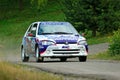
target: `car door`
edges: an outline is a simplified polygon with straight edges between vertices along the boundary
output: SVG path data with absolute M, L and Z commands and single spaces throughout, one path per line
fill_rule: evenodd
M 35 43 L 36 37 L 36 35 L 37 23 L 34 23 L 30 26 L 32 27 L 28 30 L 26 39 L 27 47 L 27 52 L 28 54 L 32 54 L 35 53 L 35 47 L 36 41 Z

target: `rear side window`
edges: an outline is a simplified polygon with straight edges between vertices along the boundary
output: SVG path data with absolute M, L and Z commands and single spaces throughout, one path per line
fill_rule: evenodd
M 36 22 L 35 24 L 31 24 L 30 29 L 29 28 L 28 33 L 32 33 L 35 37 L 36 35 L 37 24 L 38 25 Z

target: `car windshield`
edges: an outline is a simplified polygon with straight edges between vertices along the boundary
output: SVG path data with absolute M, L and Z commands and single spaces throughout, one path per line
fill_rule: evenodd
M 38 32 L 39 35 L 44 34 L 78 34 L 78 33 L 75 29 L 70 23 L 66 22 L 41 22 L 39 27 Z

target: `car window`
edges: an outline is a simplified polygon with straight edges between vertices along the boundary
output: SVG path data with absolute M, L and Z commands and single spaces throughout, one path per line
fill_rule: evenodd
M 65 22 L 61 23 L 63 22 L 59 23 L 61 22 L 58 23 L 58 22 L 51 23 L 53 22 L 45 22 L 47 23 L 43 22 L 42 22 L 39 27 L 38 32 L 39 36 L 41 34 L 49 34 L 47 33 L 51 34 L 53 33 L 57 34 L 61 34 L 59 33 L 64 34 L 68 34 L 66 33 L 71 34 L 71 33 L 74 34 L 78 34 L 78 33 L 70 23 Z
M 31 29 L 31 32 L 35 37 L 36 35 L 37 23 L 35 23 Z
M 32 33 L 35 38 L 36 35 L 37 23 L 33 24 L 32 25 L 31 23 L 30 28 L 28 31 L 28 33 Z

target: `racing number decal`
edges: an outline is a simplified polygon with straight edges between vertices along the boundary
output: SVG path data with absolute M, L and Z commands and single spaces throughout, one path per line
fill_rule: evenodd
M 30 50 L 31 46 L 30 44 L 31 42 L 30 37 L 26 37 L 26 41 L 27 51 L 29 53 L 31 52 L 31 48 Z
M 31 41 L 31 48 L 34 53 L 35 50 L 35 38 L 32 38 Z

